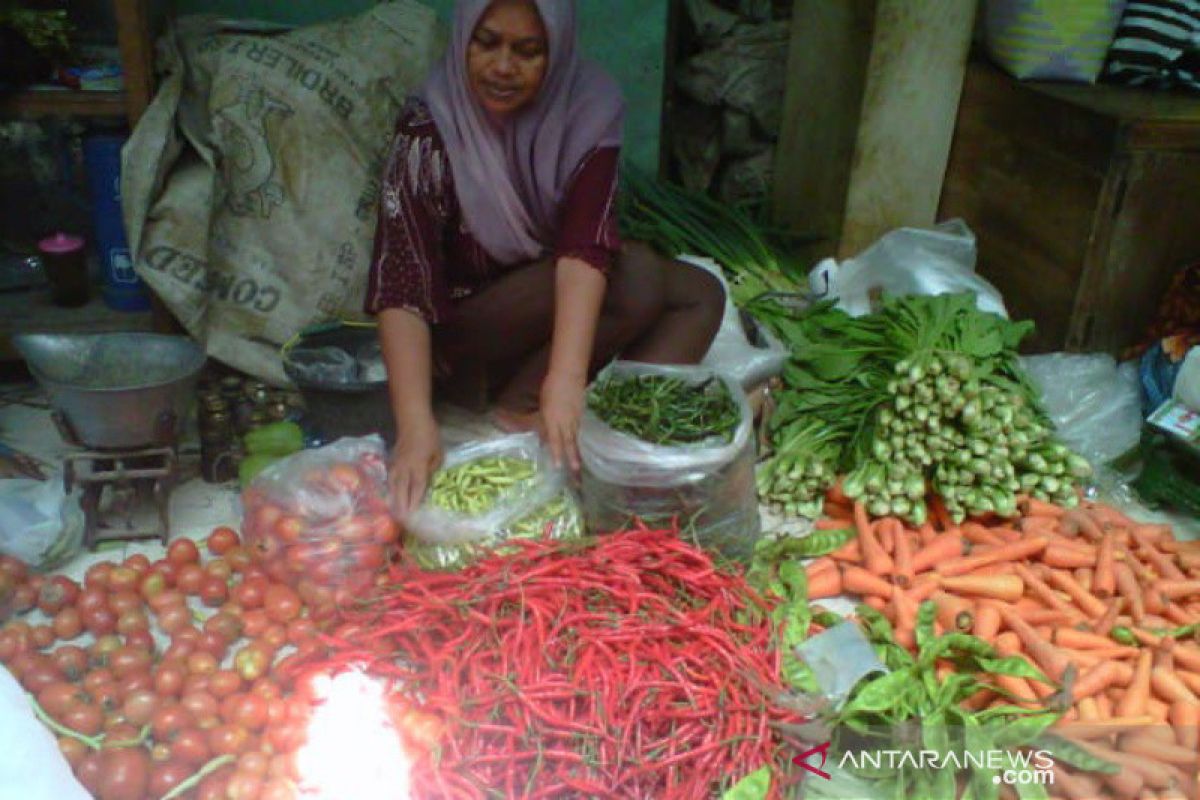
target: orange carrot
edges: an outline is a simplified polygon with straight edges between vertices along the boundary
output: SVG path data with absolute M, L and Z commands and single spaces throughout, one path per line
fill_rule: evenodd
M 895 529 L 892 523 L 898 522 L 894 518 L 888 517 L 876 521 L 875 526 L 875 534 L 884 552 L 890 556 L 893 554 L 895 541 Z
M 975 621 L 975 617 L 970 601 L 940 591 L 932 594 L 930 599 L 937 605 L 937 619 L 946 630 L 964 632 L 971 629 Z
M 857 537 L 829 554 L 831 558 L 839 561 L 850 562 L 854 564 L 861 564 L 863 560 L 861 546 Z
M 927 545 L 935 539 L 938 534 L 931 523 L 928 521 L 921 525 L 918 531 L 919 544 L 922 548 Z
M 1115 685 L 1120 685 L 1123 676 L 1122 671 L 1116 662 L 1106 661 L 1089 668 L 1076 680 L 1072 690 L 1072 697 L 1075 702 L 1092 697 Z
M 832 517 L 826 515 L 821 518 L 816 520 L 813 525 L 814 530 L 841 530 L 853 526 L 853 520 L 849 517 Z
M 1103 537 L 1103 531 L 1086 511 L 1082 509 L 1071 509 L 1065 511 L 1061 518 L 1065 525 L 1071 525 L 1088 539 L 1096 543 Z
M 1107 599 L 1114 594 L 1116 586 L 1115 581 L 1114 564 L 1115 542 L 1111 533 L 1106 533 L 1101 540 L 1097 556 L 1095 573 L 1091 590 L 1096 596 L 1102 599 Z
M 896 642 L 907 648 L 911 648 L 915 646 L 914 632 L 918 608 L 916 603 L 898 586 L 892 585 L 891 606 L 894 612 L 893 621 L 895 629 L 894 633 Z
M 935 522 L 938 529 L 943 532 L 947 532 L 952 530 L 956 527 L 945 506 L 944 502 L 940 496 L 933 494 L 930 504 L 931 517 Z
M 1140 716 L 1148 713 L 1148 704 L 1150 689 L 1150 682 L 1153 657 L 1151 651 L 1143 650 L 1137 660 L 1133 677 L 1123 696 L 1115 709 L 1115 716 L 1126 717 Z
M 1193 702 L 1174 702 L 1172 706 L 1168 718 L 1180 745 L 1195 752 L 1200 745 L 1200 704 Z
M 1076 706 L 1078 710 L 1078 716 L 1081 721 L 1093 721 L 1101 719 L 1098 705 L 1094 697 L 1089 696 L 1081 699 L 1076 702 Z
M 1141 562 L 1143 561 L 1137 557 L 1129 547 L 1118 544 L 1117 549 L 1121 562 L 1127 565 L 1141 584 L 1147 585 L 1151 583 L 1160 576 Z
M 1176 663 L 1184 669 L 1196 672 L 1200 672 L 1200 648 L 1188 643 L 1178 642 L 1173 651 L 1173 655 Z
M 912 564 L 914 571 L 918 573 L 928 570 L 938 564 L 961 556 L 963 551 L 963 539 L 961 533 L 952 529 L 941 534 L 935 539 L 913 555 Z
M 942 588 L 951 592 L 1012 602 L 1020 598 L 1024 591 L 1024 582 L 1017 575 L 1001 575 L 987 576 L 964 575 L 960 576 L 942 578 L 941 583 Z
M 1093 570 L 1089 568 L 1077 568 L 1073 573 L 1075 579 L 1089 594 L 1092 590 Z
M 1014 564 L 1014 571 L 1024 581 L 1026 590 L 1046 606 L 1069 614 L 1073 610 L 1066 602 L 1061 599 L 1057 593 L 1027 566 L 1023 564 Z
M 978 690 L 960 703 L 961 707 L 968 710 L 981 710 L 989 705 L 997 696 L 992 690 L 984 688 Z
M 1173 624 L 1182 626 L 1191 624 L 1197 621 L 1196 618 L 1177 603 L 1168 603 L 1163 613 Z
M 1132 621 L 1141 625 L 1145 612 L 1144 602 L 1139 584 L 1129 564 L 1123 562 L 1115 565 L 1114 570 L 1117 586 L 1121 595 L 1125 598 Z
M 1034 516 L 1025 516 L 1018 523 L 1018 528 L 1026 535 L 1060 536 L 1058 518 Z
M 1162 763 L 1178 765 L 1193 765 L 1197 759 L 1197 753 L 1193 750 L 1174 744 L 1169 744 L 1156 737 L 1139 733 L 1124 735 L 1121 742 L 1121 750 L 1135 756 L 1141 756 L 1154 759 Z
M 997 686 L 1006 692 L 1008 696 L 1008 701 L 1022 707 L 1031 708 L 1039 705 L 1038 698 L 1029 681 L 1021 677 L 997 674 L 990 677 Z
M 842 568 L 843 589 L 847 592 L 863 596 L 877 596 L 883 598 L 890 598 L 893 585 L 877 575 L 863 568 L 850 566 Z
M 1070 649 L 1107 649 L 1112 648 L 1114 644 L 1113 640 L 1108 637 L 1067 627 L 1061 627 L 1054 630 L 1049 640 L 1055 645 Z
M 991 602 L 984 602 L 979 604 L 975 611 L 973 634 L 983 640 L 989 642 L 996 637 L 1000 629 L 1001 621 L 999 612 Z
M 1170 600 L 1176 600 L 1193 597 L 1200 596 L 1200 580 L 1182 580 L 1160 579 L 1151 588 L 1159 592 L 1164 597 Z
M 1004 545 L 1005 541 L 1000 537 L 988 529 L 976 523 L 966 522 L 961 527 L 963 538 L 975 545 L 999 547 Z
M 819 572 L 814 576 L 810 576 L 808 582 L 808 598 L 812 600 L 842 595 L 842 574 L 836 569 L 827 569 Z
M 852 504 L 853 500 L 844 493 L 843 484 L 844 478 L 839 476 L 826 491 L 826 499 L 831 502 L 842 505 L 847 505 Z
M 913 552 L 912 534 L 897 522 L 895 528 L 895 545 L 893 553 L 894 569 L 895 569 L 894 580 L 896 584 L 904 588 L 908 588 L 912 585 L 915 575 L 912 564 Z
M 1143 526 L 1136 526 L 1131 529 L 1131 535 L 1139 546 L 1139 553 L 1165 578 L 1183 580 L 1187 578 L 1174 562 L 1172 558 L 1158 550 L 1146 534 Z
M 1114 597 L 1110 599 L 1106 612 L 1092 624 L 1092 631 L 1098 635 L 1107 636 L 1115 624 L 1116 619 L 1125 604 L 1124 598 L 1120 597 Z
M 949 577 L 965 574 L 998 562 L 1015 562 L 1028 559 L 1036 555 L 1046 548 L 1048 540 L 1043 537 L 1034 537 L 1014 543 L 1005 544 L 982 554 L 968 556 L 937 565 L 937 571 L 944 576 Z
M 1102 718 L 1107 719 L 1112 717 L 1114 705 L 1111 699 L 1105 691 L 1096 695 L 1097 706 Z
M 1185 703 L 1200 704 L 1200 700 L 1179 678 L 1173 671 L 1160 667 L 1152 667 L 1151 672 L 1151 687 L 1155 695 L 1167 703 Z
M 1090 617 L 1097 618 L 1103 615 L 1106 609 L 1103 603 L 1081 586 L 1070 573 L 1064 571 L 1045 569 L 1040 575 L 1050 584 L 1067 593 L 1081 610 Z
M 877 538 L 864 505 L 860 502 L 856 502 L 854 506 L 854 518 L 859 540 L 864 558 L 864 566 L 871 573 L 877 576 L 885 575 L 890 571 L 892 564 L 890 557 L 886 554 Z
M 910 597 L 919 604 L 930 598 L 940 587 L 940 583 L 937 575 L 933 573 L 924 573 L 916 578 L 911 587 L 907 590 Z
M 871 594 L 863 597 L 863 602 L 875 610 L 882 612 L 889 606 L 883 596 Z
M 1088 554 L 1077 548 L 1055 541 L 1046 547 L 1041 559 L 1044 564 L 1055 568 L 1070 569 L 1081 567 L 1092 567 L 1095 563 L 1095 557 Z
M 1123 767 L 1128 767 L 1139 773 L 1151 788 L 1166 788 L 1180 781 L 1184 777 L 1180 771 L 1167 764 L 1140 756 L 1129 754 L 1092 742 L 1087 742 L 1085 748 L 1100 758 Z M 1139 719 L 1149 719 L 1147 716 Z
M 1065 796 L 1066 800 L 1098 800 L 1103 794 L 1103 789 L 1098 779 L 1090 775 L 1073 772 L 1060 764 L 1056 764 L 1054 768 L 1054 779 L 1053 784 L 1056 789 L 1061 789 Z M 1138 786 L 1140 790 L 1140 781 Z M 1129 797 L 1133 797 L 1132 793 Z
M 1022 496 L 1018 501 L 1018 505 L 1025 517 L 1048 517 L 1057 520 L 1063 517 L 1065 509 L 1055 504 L 1051 503 L 1027 496 Z
M 1060 649 L 1047 642 L 1034 631 L 1033 627 L 1018 615 L 1015 611 L 1004 605 L 996 605 L 1005 624 L 1021 641 L 1025 651 L 1051 680 L 1060 681 L 1070 662 Z

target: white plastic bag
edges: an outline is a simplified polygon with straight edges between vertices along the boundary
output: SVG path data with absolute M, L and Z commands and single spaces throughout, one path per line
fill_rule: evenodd
M 1135 364 L 1118 365 L 1108 354 L 1081 354 L 1053 353 L 1022 358 L 1023 367 L 1041 392 L 1043 405 L 1064 444 L 1099 468 L 1136 445 L 1142 430 L 1141 397 Z
M 745 389 L 749 390 L 781 372 L 789 356 L 789 350 L 761 325 L 755 331 L 757 341 L 752 342 L 747 336 L 741 312 L 732 301 L 728 285 L 716 261 L 701 256 L 683 255 L 676 259 L 705 270 L 719 280 L 725 292 L 726 301 L 721 325 L 700 365 L 732 377 Z
M 90 800 L 91 796 L 78 782 L 58 747 L 54 735 L 35 717 L 25 691 L 7 670 L 0 666 L 0 800 Z
M 839 264 L 832 259 L 822 260 L 809 274 L 810 287 L 815 295 L 838 299 L 838 307 L 855 317 L 871 313 L 876 307 L 879 293 L 891 295 L 938 295 L 970 291 L 976 293 L 978 309 L 1008 317 L 1000 292 L 975 272 L 976 243 L 974 234 L 962 220 L 956 219 L 939 224 L 931 230 L 902 228 L 889 232 L 860 254 Z
M 654 375 L 676 378 L 695 384 L 717 379 L 724 382 L 739 409 L 739 423 L 731 442 L 716 437 L 693 444 L 672 446 L 649 443 L 608 426 L 586 406 L 578 438 L 583 465 L 581 491 L 584 518 L 591 532 L 607 532 L 622 529 L 637 518 L 650 525 L 678 522 L 684 534 L 702 546 L 717 550 L 726 556 L 749 561 L 761 532 L 754 475 L 755 446 L 751 411 L 744 393 L 732 378 L 704 367 L 665 366 L 615 361 L 596 378 L 598 382 L 610 377 Z
M 1187 353 L 1177 375 L 1173 389 L 1173 398 L 1194 411 L 1200 411 L 1200 347 L 1193 347 Z
M 565 477 L 560 469 L 555 468 L 536 434 L 526 433 L 505 436 L 481 442 L 470 442 L 453 449 L 446 454 L 442 469 L 451 469 L 479 459 L 506 457 L 526 460 L 534 464 L 534 473 L 530 479 L 512 487 L 485 513 L 473 516 L 436 507 L 428 499 L 403 521 L 407 534 L 423 543 L 438 545 L 456 545 L 478 542 L 491 538 L 501 537 L 506 527 L 555 499 L 564 487 Z
M 0 552 L 18 558 L 38 570 L 44 571 L 56 568 L 76 555 L 83 547 L 84 517 L 78 501 L 78 492 L 66 495 L 62 472 L 56 472 L 44 480 L 25 479 L 21 478 L 0 480 Z

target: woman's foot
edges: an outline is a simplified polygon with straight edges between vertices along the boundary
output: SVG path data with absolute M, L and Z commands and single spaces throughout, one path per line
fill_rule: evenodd
M 517 433 L 534 432 L 541 433 L 542 425 L 541 415 L 539 411 L 518 411 L 501 407 L 495 407 L 491 413 L 492 421 L 498 428 L 507 433 Z

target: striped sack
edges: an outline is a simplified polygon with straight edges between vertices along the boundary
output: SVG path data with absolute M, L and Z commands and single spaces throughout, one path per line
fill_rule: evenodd
M 990 57 L 1006 71 L 1020 79 L 1041 79 L 1091 83 L 1097 80 L 1126 0 L 985 0 L 985 44 Z
M 1185 87 L 1200 90 L 1200 0 L 1140 0 L 1128 4 L 1110 51 L 1103 78 L 1110 82 L 1157 88 Z

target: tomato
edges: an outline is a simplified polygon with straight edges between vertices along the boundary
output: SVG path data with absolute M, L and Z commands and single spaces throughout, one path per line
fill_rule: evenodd
M 56 666 L 68 681 L 80 681 L 89 667 L 89 658 L 87 652 L 83 648 L 76 645 L 64 645 L 55 649 L 50 655 Z
M 287 629 L 283 624 L 277 623 L 271 625 L 258 637 L 260 642 L 267 646 L 271 651 L 276 651 L 283 647 L 288 643 Z
M 211 608 L 216 608 L 222 605 L 226 600 L 228 596 L 228 586 L 225 579 L 217 577 L 209 577 L 202 583 L 198 593 L 203 604 Z
M 176 662 L 162 662 L 154 672 L 153 679 L 155 692 L 164 697 L 171 697 L 178 696 L 182 690 L 183 684 L 187 674 L 186 667 Z
M 102 761 L 104 751 L 89 751 L 80 761 L 78 766 L 75 770 L 75 776 L 91 796 L 99 796 L 100 782 L 104 767 Z
M 11 666 L 12 661 L 32 645 L 27 634 L 22 634 L 14 630 L 2 630 L 0 634 L 0 662 Z
M 126 645 L 147 651 L 153 653 L 157 645 L 148 627 L 132 630 L 124 635 Z
M 175 565 L 165 558 L 161 558 L 153 562 L 147 571 L 145 575 L 158 574 L 164 578 L 168 587 L 173 586 L 177 569 Z
M 193 539 L 181 538 L 170 543 L 167 550 L 167 560 L 178 567 L 188 564 L 196 564 L 200 559 L 199 549 Z
M 229 527 L 223 526 L 214 528 L 206 540 L 206 546 L 209 552 L 214 555 L 220 556 L 226 553 L 232 548 L 240 544 L 240 538 L 236 531 Z
M 231 598 L 246 610 L 255 609 L 261 607 L 265 598 L 266 591 L 270 584 L 266 580 L 260 579 L 243 578 L 242 582 L 234 586 L 230 593 Z
M 122 705 L 122 712 L 127 720 L 131 723 L 138 726 L 148 724 L 162 703 L 159 697 L 154 691 L 147 689 L 141 689 L 127 694 Z
M 57 742 L 60 751 L 74 772 L 77 771 L 83 758 L 89 753 L 89 747 L 76 738 L 67 736 L 59 736 Z
M 273 621 L 285 623 L 294 619 L 299 615 L 301 608 L 301 601 L 297 594 L 290 587 L 280 584 L 273 584 L 267 590 L 265 596 L 265 607 L 268 615 Z
M 229 780 L 233 773 L 232 769 L 226 767 L 207 777 L 199 784 L 196 791 L 195 800 L 227 800 L 226 790 Z
M 243 751 L 249 742 L 250 734 L 245 728 L 232 724 L 222 724 L 208 731 L 208 742 L 210 749 L 214 755 L 236 755 Z
M 195 674 L 189 673 L 184 683 L 182 694 L 186 695 L 191 693 L 202 692 L 208 692 L 210 683 L 210 678 L 208 674 Z
M 178 589 L 188 595 L 197 595 L 207 578 L 205 571 L 198 563 L 187 563 L 179 567 L 175 584 Z
M 203 568 L 208 576 L 218 578 L 227 583 L 233 577 L 234 571 L 229 563 L 226 559 L 222 558 L 206 563 Z
M 38 625 L 31 628 L 30 636 L 33 646 L 39 649 L 45 649 L 50 647 L 55 643 L 56 635 L 54 628 L 49 625 Z
M 101 637 L 113 633 L 116 629 L 116 614 L 107 608 L 95 608 L 82 613 L 82 619 L 85 629 L 94 636 Z
M 107 587 L 109 574 L 115 565 L 110 562 L 104 561 L 92 565 L 85 571 L 84 584 L 86 588 L 102 588 Z
M 138 727 L 119 717 L 110 717 L 106 720 L 104 732 L 104 747 L 111 747 L 128 746 L 128 743 L 135 742 L 140 739 L 140 731 Z
M 79 585 L 67 577 L 57 574 L 44 583 L 37 596 L 37 607 L 48 616 L 53 616 L 66 607 L 74 605 L 81 591 Z
M 142 597 L 136 590 L 128 589 L 121 589 L 109 593 L 106 607 L 119 616 L 130 611 L 142 611 L 144 606 Z
M 223 610 L 214 614 L 204 622 L 203 629 L 205 633 L 211 633 L 221 637 L 227 644 L 236 641 L 242 635 L 243 623 L 234 613 Z
M 169 609 L 182 606 L 186 606 L 187 598 L 182 592 L 176 589 L 167 589 L 147 601 L 149 606 L 155 614 L 160 614 Z
M 109 571 L 107 585 L 111 592 L 131 592 L 136 590 L 140 581 L 140 574 L 135 570 L 126 566 L 116 566 Z
M 260 635 L 271 624 L 271 620 L 264 609 L 252 609 L 244 611 L 242 616 L 243 626 L 243 635 L 249 638 L 254 638 Z
M 315 638 L 317 630 L 315 625 L 311 619 L 305 618 L 297 618 L 288 623 L 286 629 L 286 638 L 288 643 L 297 646 L 311 641 Z
M 64 680 L 64 676 L 55 663 L 48 655 L 40 653 L 34 653 L 25 667 L 21 670 L 20 679 L 21 684 L 30 692 L 36 695 L 40 691 L 50 685 Z
M 135 553 L 126 558 L 122 566 L 131 569 L 141 575 L 148 570 L 152 563 L 148 556 L 142 553 Z
M 162 594 L 168 587 L 168 583 L 166 578 L 161 572 L 153 570 L 142 576 L 139 586 L 139 592 L 143 600 L 148 603 L 154 598 Z
M 86 701 L 87 695 L 81 688 L 65 681 L 57 681 L 44 686 L 36 695 L 37 701 L 51 717 L 61 720 L 66 711 L 76 704 Z
M 243 772 L 238 769 L 230 779 L 226 789 L 227 800 L 258 800 L 263 781 L 261 776 Z
M 252 682 L 250 691 L 270 702 L 282 698 L 283 691 L 278 683 L 268 676 L 263 676 Z
M 355 570 L 360 570 L 368 572 L 372 572 L 383 566 L 386 561 L 386 551 L 382 545 L 372 544 L 368 544 L 355 547 L 345 552 L 345 556 Z
M 170 745 L 170 757 L 194 767 L 201 766 L 211 758 L 211 751 L 208 744 L 206 732 L 195 728 L 188 728 L 178 733 Z
M 226 552 L 223 558 L 234 572 L 247 575 L 254 565 L 254 556 L 249 547 L 242 545 L 238 545 Z
M 267 774 L 273 779 L 282 781 L 286 783 L 299 781 L 299 773 L 296 765 L 295 752 L 288 752 L 272 754 Z
M 234 659 L 234 668 L 244 681 L 253 681 L 266 673 L 270 665 L 270 657 L 261 645 L 251 644 L 239 650 Z
M 193 629 L 192 622 L 192 611 L 182 604 L 165 609 L 157 615 L 157 621 L 159 626 L 164 632 L 173 636 L 184 630 Z
M 265 698 L 252 693 L 232 696 L 237 699 L 232 706 L 232 714 L 233 718 L 229 721 L 242 726 L 251 731 L 258 731 L 266 724 L 268 713 L 268 704 Z
M 254 775 L 261 777 L 266 777 L 268 773 L 270 764 L 270 756 L 262 751 L 253 751 L 242 754 L 239 758 L 236 765 L 236 771 L 244 773 Z
M 196 647 L 197 652 L 204 653 L 210 655 L 218 662 L 224 659 L 229 647 L 229 640 L 217 633 L 210 631 L 206 631 L 201 634 Z
M 148 788 L 149 796 L 153 798 L 161 798 L 189 777 L 193 771 L 193 766 L 174 760 L 156 764 L 150 770 L 148 781 Z
M 154 737 L 157 741 L 168 742 L 183 729 L 191 726 L 193 722 L 191 715 L 182 705 L 175 703 L 167 703 L 160 706 L 151 719 L 151 730 Z
M 116 622 L 116 630 L 119 634 L 126 635 L 138 630 L 149 630 L 150 622 L 144 611 L 139 608 L 126 611 L 119 615 Z
M 123 645 L 113 652 L 109 658 L 109 663 L 116 675 L 121 678 L 143 672 L 148 672 L 152 664 L 153 659 L 151 654 L 147 651 L 127 645 Z
M 389 514 L 383 513 L 366 518 L 372 533 L 371 539 L 375 544 L 386 545 L 396 542 L 399 538 L 399 527 Z
M 102 730 L 104 722 L 104 713 L 101 707 L 93 703 L 76 702 L 65 711 L 61 718 L 62 724 L 71 729 L 86 736 L 94 736 Z
M 203 691 L 198 691 L 185 694 L 181 700 L 181 705 L 196 719 L 218 715 L 220 706 L 217 699 L 210 693 Z
M 99 782 L 98 800 L 142 800 L 147 791 L 150 766 L 148 754 L 144 748 L 127 747 L 103 751 L 104 755 L 102 760 L 103 772 Z
M 210 676 L 209 690 L 216 698 L 225 698 L 240 691 L 243 683 L 240 675 L 232 669 L 219 669 Z
M 153 689 L 153 678 L 149 670 L 136 673 L 123 678 L 117 684 L 118 693 L 122 702 L 130 696 L 134 692 Z
M 187 657 L 187 664 L 189 675 L 199 675 L 210 676 L 217 670 L 219 665 L 217 660 L 212 653 L 197 650 Z
M 270 581 L 266 573 L 259 564 L 253 564 L 242 571 L 243 581 L 248 581 L 257 580 L 263 582 L 269 583 Z

